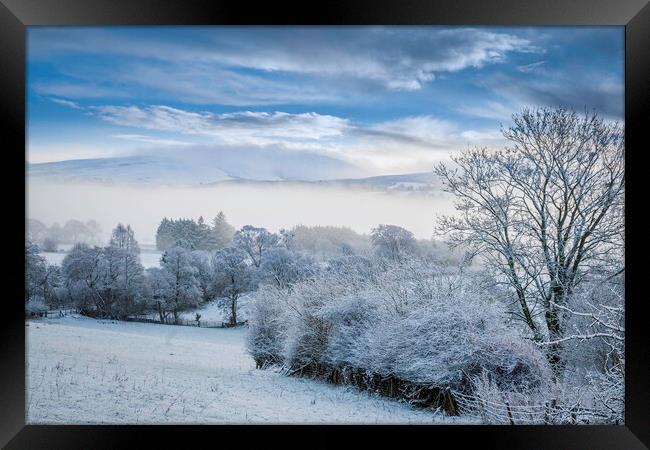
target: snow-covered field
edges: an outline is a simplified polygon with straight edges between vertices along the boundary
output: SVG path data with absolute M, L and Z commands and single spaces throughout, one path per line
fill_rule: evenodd
M 142 264 L 145 269 L 153 267 L 160 267 L 160 259 L 162 255 L 162 252 L 155 250 L 146 251 L 142 250 L 140 254 L 140 260 Z
M 49 265 L 61 265 L 63 260 L 67 254 L 68 253 L 64 251 L 60 251 L 58 252 L 42 252 L 41 254 Z
M 31 424 L 54 423 L 205 423 L 446 423 L 459 421 L 425 410 L 417 410 L 403 403 L 374 396 L 351 387 L 331 385 L 312 380 L 288 377 L 271 370 L 256 370 L 244 347 L 246 329 L 209 329 L 189 327 L 98 320 L 74 316 L 57 319 L 30 320 L 26 325 L 27 349 L 27 422 Z

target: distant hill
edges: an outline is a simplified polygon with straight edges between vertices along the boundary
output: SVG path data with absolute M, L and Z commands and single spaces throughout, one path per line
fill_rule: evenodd
M 440 192 L 442 186 L 438 177 L 432 172 L 366 177 L 355 176 L 362 172 L 355 167 L 337 159 L 321 155 L 272 150 L 248 152 L 245 158 L 226 152 L 148 155 L 72 160 L 33 164 L 28 166 L 28 177 L 34 181 L 74 183 L 157 185 L 211 186 L 244 184 L 259 185 L 299 184 L 312 186 L 354 188 L 372 191 L 410 192 L 427 194 Z
M 191 149 L 173 152 L 160 152 L 160 154 L 90 159 L 69 160 L 56 162 L 30 164 L 28 168 L 28 176 L 36 180 L 71 182 L 85 182 L 115 184 L 138 184 L 195 185 L 230 180 L 282 181 L 289 180 L 312 181 L 342 177 L 354 177 L 362 173 L 357 167 L 338 159 L 314 153 L 296 152 L 271 148 L 264 149 L 247 149 L 244 157 L 240 151 L 228 149 Z

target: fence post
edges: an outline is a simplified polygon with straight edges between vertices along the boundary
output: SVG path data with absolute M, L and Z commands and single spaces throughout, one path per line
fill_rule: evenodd
M 557 399 L 552 399 L 551 402 L 551 423 L 554 423 L 555 421 L 554 415 L 557 408 Z
M 509 402 L 506 401 L 505 404 L 506 406 L 509 419 L 511 425 L 514 425 L 514 422 L 512 414 L 510 407 Z
M 544 405 L 544 424 L 549 424 L 549 403 L 547 400 Z

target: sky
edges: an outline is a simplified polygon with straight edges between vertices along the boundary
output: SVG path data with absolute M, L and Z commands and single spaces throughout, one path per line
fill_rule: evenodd
M 623 121 L 624 57 L 624 29 L 620 27 L 396 27 L 28 27 L 28 162 L 33 163 L 171 152 L 178 154 L 228 152 L 238 159 L 269 150 L 301 157 L 319 155 L 357 167 L 366 176 L 428 171 L 434 163 L 470 146 L 503 147 L 500 127 L 509 123 L 511 114 L 529 106 L 564 106 L 580 110 L 595 109 L 608 119 Z

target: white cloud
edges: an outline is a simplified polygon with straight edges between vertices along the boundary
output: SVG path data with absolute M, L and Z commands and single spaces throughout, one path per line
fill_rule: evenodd
M 624 84 L 622 79 L 606 73 L 554 71 L 544 78 L 535 78 L 530 75 L 526 83 L 522 83 L 519 79 L 503 73 L 493 75 L 485 81 L 485 87 L 512 105 L 517 105 L 510 111 L 519 111 L 521 107 L 556 106 L 563 106 L 577 110 L 594 109 L 608 119 L 622 120 L 624 110 Z
M 76 102 L 64 99 L 54 98 L 49 99 L 54 103 L 75 109 L 82 109 L 82 107 L 77 103 Z
M 211 146 L 215 149 L 235 146 L 243 159 L 253 152 L 262 149 L 278 148 L 305 154 L 317 154 L 335 158 L 364 169 L 369 173 L 384 174 L 430 170 L 434 163 L 469 145 L 500 146 L 503 140 L 499 133 L 492 129 L 466 129 L 455 123 L 428 115 L 406 117 L 367 125 L 355 123 L 345 118 L 311 112 L 295 114 L 280 111 L 270 112 L 245 111 L 219 114 L 184 110 L 163 105 L 139 106 L 102 105 L 86 107 L 87 112 L 109 123 L 141 131 L 152 131 L 164 133 L 164 137 L 139 132 L 112 134 L 113 138 L 161 146 L 180 147 L 189 144 L 181 136 L 191 137 L 191 143 Z
M 115 134 L 110 137 L 124 140 L 136 142 L 152 144 L 156 145 L 173 146 L 183 146 L 190 145 L 192 144 L 184 141 L 170 139 L 166 139 L 149 136 L 145 135 L 137 134 Z
M 122 98 L 128 96 L 123 90 L 115 88 L 98 86 L 96 83 L 86 82 L 71 81 L 69 82 L 38 82 L 33 84 L 34 90 L 43 95 L 82 99 L 115 98 Z
M 207 136 L 217 142 L 232 144 L 253 144 L 257 145 L 324 140 L 341 136 L 349 127 L 348 120 L 333 116 L 317 114 L 313 112 L 296 114 L 281 112 L 255 112 L 249 111 L 219 114 L 207 112 L 192 112 L 161 105 L 144 107 L 130 106 L 109 106 L 93 106 L 91 111 L 102 119 L 113 124 L 143 129 L 194 135 Z
M 473 105 L 464 105 L 458 108 L 459 112 L 466 115 L 504 122 L 510 122 L 512 113 L 521 109 L 522 104 L 518 102 L 506 104 L 495 101 L 484 101 Z
M 36 89 L 45 94 L 76 98 L 126 97 L 140 95 L 147 91 L 188 102 L 202 104 L 256 105 L 349 101 L 349 93 L 354 92 L 357 101 L 378 90 L 414 91 L 433 81 L 441 74 L 503 62 L 509 53 L 538 51 L 529 40 L 508 33 L 472 28 L 427 27 L 346 27 L 216 28 L 207 30 L 170 32 L 164 36 L 154 30 L 132 34 L 118 30 L 43 30 L 30 33 L 30 59 L 49 58 L 58 53 L 79 53 L 108 54 L 120 57 L 119 63 L 109 70 L 98 70 L 86 65 L 67 65 L 62 69 L 69 78 L 64 82 L 36 83 Z M 296 82 L 305 78 L 309 76 L 309 82 Z
M 457 127 L 449 121 L 438 119 L 428 115 L 420 116 L 407 117 L 385 122 L 381 122 L 370 127 L 369 130 L 378 134 L 383 137 L 401 142 L 406 141 L 418 145 L 425 145 L 429 146 L 446 140 L 456 131 Z
M 529 40 L 510 34 L 471 28 L 444 29 L 433 27 L 414 27 L 395 29 L 374 27 L 361 32 L 357 29 L 342 28 L 324 38 L 320 29 L 301 28 L 294 30 L 270 32 L 266 39 L 257 40 L 214 36 L 215 47 L 205 54 L 211 60 L 229 66 L 258 69 L 273 72 L 289 72 L 321 76 L 344 77 L 374 81 L 394 90 L 416 90 L 434 79 L 436 73 L 457 71 L 504 61 L 509 52 L 523 52 L 538 51 Z
M 542 68 L 546 63 L 546 61 L 537 61 L 539 62 L 534 62 L 529 64 L 517 66 L 517 70 L 523 73 L 538 72 L 542 70 Z

